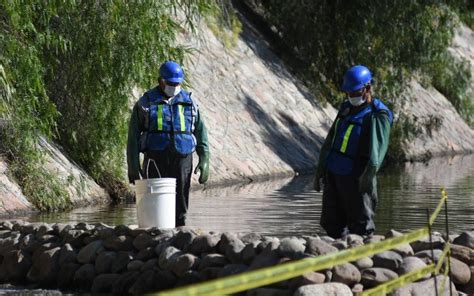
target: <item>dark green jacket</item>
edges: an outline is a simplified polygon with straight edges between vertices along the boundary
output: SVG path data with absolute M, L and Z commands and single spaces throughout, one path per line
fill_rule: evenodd
M 391 127 L 389 116 L 384 112 L 372 112 L 371 115 L 370 138 L 369 149 L 369 158 L 366 167 L 372 171 L 377 172 L 379 169 L 383 161 L 387 151 L 389 143 L 389 138 Z M 321 148 L 317 166 L 317 170 L 322 177 L 322 172 L 326 171 L 326 160 L 331 148 L 335 132 L 335 121 L 334 121 L 329 131 L 324 143 Z
M 136 180 L 140 179 L 140 174 L 141 170 L 139 157 L 140 149 L 140 141 L 142 133 L 145 131 L 145 121 L 148 115 L 147 111 L 139 102 L 144 99 L 143 97 L 134 105 L 129 124 L 128 134 L 127 153 L 128 174 L 129 182 L 132 183 Z M 197 141 L 196 150 L 197 154 L 201 156 L 204 154 L 209 153 L 209 149 L 207 131 L 201 113 L 198 107 L 195 123 L 195 129 L 193 133 Z

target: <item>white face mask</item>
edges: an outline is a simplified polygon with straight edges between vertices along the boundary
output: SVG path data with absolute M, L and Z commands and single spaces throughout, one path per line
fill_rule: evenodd
M 168 96 L 173 97 L 177 95 L 181 90 L 181 88 L 178 84 L 178 86 L 173 86 L 165 85 L 164 93 Z
M 362 105 L 365 101 L 364 96 L 359 96 L 357 97 L 349 97 L 348 99 L 351 104 L 352 105 L 356 107 L 357 106 L 358 106 Z

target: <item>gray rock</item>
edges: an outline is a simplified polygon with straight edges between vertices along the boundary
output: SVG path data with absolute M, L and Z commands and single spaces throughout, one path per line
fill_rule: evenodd
M 146 233 L 140 233 L 133 241 L 133 245 L 137 250 L 141 250 L 146 248 L 149 247 L 155 247 L 158 242 L 154 241 L 150 235 Z
M 195 237 L 190 246 L 189 249 L 190 252 L 196 255 L 199 255 L 203 253 L 211 253 L 215 251 L 220 239 L 218 236 L 207 234 L 206 234 Z
M 10 221 L 1 221 L 0 224 L 0 230 L 12 230 L 13 226 L 13 222 L 12 224 Z
M 0 282 L 12 282 L 23 281 L 32 265 L 31 259 L 29 255 L 23 251 L 19 250 L 12 250 L 4 255 L 0 265 Z
M 83 222 L 81 222 L 75 225 L 75 229 L 82 230 L 86 231 L 94 229 L 94 226 Z
M 295 290 L 302 286 L 306 285 L 319 284 L 324 283 L 325 281 L 326 276 L 324 274 L 317 272 L 310 272 L 306 273 L 301 276 L 295 278 L 290 281 L 289 287 L 291 290 Z
M 474 231 L 469 231 L 471 232 L 465 232 L 461 233 L 458 237 L 456 237 L 453 241 L 454 244 L 461 245 L 467 247 L 471 249 L 474 249 Z
M 57 284 L 59 288 L 64 289 L 70 289 L 73 284 L 73 279 L 76 272 L 80 267 L 82 265 L 75 263 L 66 263 L 63 265 L 61 265 L 57 278 Z
M 2 256 L 11 251 L 18 248 L 16 247 L 19 246 L 19 245 L 21 237 L 21 233 L 13 231 L 9 235 L 9 236 L 3 239 L 0 239 L 0 256 Z
M 76 263 L 77 254 L 70 244 L 66 243 L 61 247 L 59 255 L 59 265 L 62 266 L 67 263 Z
M 302 258 L 301 257 L 305 251 L 305 242 L 304 240 L 293 237 L 291 238 L 285 238 L 280 241 L 280 244 L 278 248 L 279 255 L 282 257 L 286 257 L 294 259 Z
M 434 257 L 433 259 L 431 250 L 425 250 L 415 253 L 415 255 L 414 256 L 419 258 L 423 260 L 426 264 L 430 264 L 430 263 L 439 261 L 439 259 L 442 253 L 442 250 L 438 249 L 434 249 L 433 251 Z
M 398 274 L 401 275 L 408 273 L 415 270 L 420 269 L 426 266 L 426 263 L 421 259 L 417 257 L 412 256 L 403 258 L 403 262 L 402 263 L 397 271 Z M 428 273 L 427 277 L 431 276 Z
M 451 256 L 469 265 L 469 266 L 473 266 L 474 264 L 474 250 L 468 247 L 463 246 L 461 245 L 451 244 Z
M 41 236 L 35 236 L 37 237 L 37 241 L 41 244 L 54 242 L 58 242 L 60 240 L 58 236 L 47 234 L 45 234 Z
M 257 241 L 253 242 L 255 243 L 250 243 L 245 246 L 241 253 L 243 263 L 247 264 L 251 264 L 252 260 L 253 261 L 257 254 L 257 247 L 259 242 Z
M 36 240 L 34 235 L 32 234 L 27 234 L 20 240 L 19 247 L 20 249 L 30 253 L 34 253 L 35 249 L 39 247 L 40 243 Z
M 258 246 L 263 237 L 259 234 L 253 233 L 248 233 L 239 237 L 242 242 L 247 245 L 248 244 L 253 244 L 254 246 Z
M 468 284 L 464 285 L 460 287 L 460 290 L 470 295 L 474 295 L 474 266 L 470 266 L 471 278 Z
M 388 240 L 388 238 L 398 237 L 403 235 L 403 233 L 397 231 L 392 229 L 393 230 L 389 230 L 385 235 L 385 236 Z
M 36 237 L 40 237 L 45 235 L 48 234 L 54 234 L 53 228 L 49 225 L 45 223 L 42 224 L 38 226 L 36 233 Z
M 114 229 L 116 237 L 117 236 L 122 236 L 120 235 L 131 236 L 132 234 L 132 229 L 129 228 L 129 226 L 121 224 L 122 225 L 116 225 Z
M 359 270 L 353 265 L 349 263 L 345 263 L 334 267 L 332 271 L 333 272 L 332 279 L 333 282 L 338 282 L 351 286 L 361 281 L 361 274 Z
M 201 280 L 200 275 L 201 274 L 193 270 L 189 270 L 180 278 L 178 278 L 176 285 L 178 287 L 191 285 L 199 283 Z
M 364 288 L 362 284 L 358 283 L 353 286 L 352 291 L 353 295 L 356 296 L 361 295 L 362 291 L 363 293 Z
M 143 261 L 138 260 L 134 260 L 130 262 L 129 262 L 127 266 L 127 270 L 130 271 L 139 271 L 143 267 L 144 263 Z
M 73 279 L 73 284 L 76 289 L 84 291 L 89 291 L 96 275 L 95 269 L 93 264 L 85 264 L 80 267 L 75 273 Z
M 104 251 L 103 243 L 101 240 L 97 240 L 90 243 L 80 250 L 77 256 L 77 261 L 82 264 L 93 263 L 100 252 Z
M 140 270 L 142 272 L 149 270 L 158 269 L 158 260 L 157 258 L 153 258 L 148 260 L 143 264 L 143 265 Z
M 434 290 L 435 292 L 435 282 L 433 278 L 431 278 L 426 280 L 409 284 L 393 292 L 390 296 L 420 296 L 435 295 Z M 443 275 L 437 275 L 437 284 L 439 296 L 450 296 L 449 282 L 448 278 Z M 453 290 L 453 295 L 457 295 L 456 287 L 451 283 L 452 292 Z M 442 294 L 441 292 L 441 287 L 443 284 L 444 281 L 444 289 Z
M 137 280 L 140 275 L 140 272 L 136 271 L 133 272 L 127 272 L 120 274 L 118 278 L 115 281 L 112 286 L 111 292 L 116 295 L 127 295 L 129 290 Z
M 40 224 L 41 223 L 29 223 L 27 222 L 21 226 L 20 231 L 21 233 L 25 235 L 28 234 L 35 234 Z
M 369 268 L 361 271 L 361 283 L 364 287 L 368 287 L 369 288 L 374 287 L 380 284 L 396 278 L 398 277 L 397 273 L 391 270 L 383 268 L 373 267 L 375 268 Z
M 95 269 L 98 274 L 101 274 L 110 273 L 112 265 L 116 259 L 117 255 L 115 252 L 109 251 L 106 251 L 99 253 L 95 261 Z
M 253 270 L 258 269 L 265 267 L 273 266 L 279 263 L 280 259 L 276 250 L 271 250 L 273 251 L 265 251 L 256 256 L 249 268 L 249 270 Z
M 191 246 L 192 241 L 199 235 L 193 229 L 189 228 L 182 228 L 176 235 L 175 245 L 178 249 L 183 250 L 187 249 L 190 244 Z
M 356 262 L 350 262 L 360 270 L 373 267 L 373 260 L 369 257 L 364 257 L 360 259 L 359 258 Z
M 364 239 L 362 236 L 355 234 L 350 234 L 346 236 L 346 241 L 349 247 L 355 247 L 364 245 Z
M 338 250 L 337 248 L 320 239 L 309 239 L 307 241 L 305 253 L 307 253 L 316 256 L 327 254 L 333 252 L 337 252 Z
M 403 259 L 400 254 L 397 253 L 392 251 L 386 251 L 381 253 L 375 254 L 372 258 L 372 259 L 374 263 L 374 267 L 378 267 L 385 268 L 395 271 L 399 268 L 403 260 Z
M 110 274 L 101 274 L 96 277 L 93 281 L 92 287 L 91 288 L 91 292 L 94 293 L 110 293 L 112 289 L 112 287 L 115 282 L 120 276 L 119 274 L 112 274 L 108 273 Z
M 468 284 L 471 278 L 471 271 L 468 265 L 459 260 L 455 258 L 451 258 L 450 261 L 451 273 L 452 281 L 456 284 L 463 285 Z
M 281 241 L 277 238 L 273 237 L 264 237 L 264 240 L 260 243 L 258 244 L 257 249 L 257 253 L 260 253 L 264 251 L 272 251 L 278 249 L 280 242 Z
M 114 251 L 132 251 L 133 249 L 133 241 L 132 237 L 123 235 L 115 236 L 115 235 L 108 238 L 104 241 L 104 247 L 109 250 Z
M 247 271 L 248 267 L 247 265 L 243 264 L 229 264 L 225 266 L 218 272 L 218 277 L 223 277 L 241 273 Z
M 145 261 L 154 257 L 155 257 L 155 251 L 153 247 L 147 247 L 147 248 L 140 250 L 135 257 L 135 259 Z
M 208 254 L 201 259 L 198 270 L 202 270 L 209 267 L 222 267 L 229 263 L 225 256 L 217 253 L 211 253 L 213 254 Z
M 216 279 L 217 278 L 219 273 L 222 268 L 223 267 L 207 267 L 199 271 L 199 276 L 203 281 L 208 280 Z
M 248 291 L 246 295 L 249 296 L 289 296 L 292 294 L 286 289 L 266 288 L 256 288 L 258 289 L 253 289 Z
M 335 242 L 335 239 L 329 236 L 325 235 L 324 236 L 320 236 L 320 239 L 329 244 L 333 244 L 331 243 Z M 317 237 L 316 238 L 317 240 Z
M 245 246 L 244 243 L 233 234 L 229 233 L 224 233 L 221 237 L 221 239 L 218 245 L 218 248 L 220 253 L 225 255 L 232 263 L 240 263 L 242 260 L 241 252 Z
M 33 256 L 33 264 L 27 275 L 28 280 L 43 285 L 47 285 L 55 282 L 59 268 L 59 253 L 61 248 L 57 247 L 48 250 L 39 252 Z
M 331 245 L 338 249 L 339 250 L 343 250 L 348 248 L 349 246 L 347 242 L 348 241 L 342 240 L 335 240 Z
M 105 241 L 106 240 L 111 237 L 115 236 L 115 232 L 113 228 L 109 227 L 111 228 L 103 228 L 99 230 L 98 229 L 98 234 L 100 238 L 101 239 Z
M 147 270 L 138 277 L 136 281 L 131 287 L 128 292 L 135 295 L 143 295 L 148 292 L 151 292 L 154 288 L 155 276 L 155 272 L 152 270 Z
M 156 255 L 159 257 L 164 250 L 169 247 L 172 246 L 172 242 L 168 240 L 164 240 L 166 241 L 163 241 L 156 246 L 154 250 Z
M 112 262 L 111 269 L 111 273 L 119 273 L 125 270 L 129 262 L 133 260 L 133 257 L 131 253 L 124 251 L 118 251 L 117 254 L 116 259 Z
M 431 249 L 431 248 L 436 249 L 441 249 L 443 246 L 445 242 L 441 235 L 437 234 L 433 234 L 432 237 L 432 243 L 430 243 L 429 237 L 426 237 L 417 241 L 410 243 L 411 246 L 414 252 L 416 253 L 420 251 Z
M 365 238 L 364 239 L 364 244 L 368 244 L 378 242 L 385 240 L 385 236 L 381 235 L 372 235 Z
M 155 284 L 154 289 L 157 290 L 164 290 L 172 288 L 176 285 L 177 281 L 177 277 L 170 271 L 168 271 L 158 270 L 155 274 Z
M 410 244 L 403 244 L 391 250 L 399 254 L 403 257 L 412 256 L 414 255 L 414 252 Z
M 84 244 L 83 240 L 84 238 L 89 236 L 90 235 L 82 230 L 79 230 L 67 228 L 65 228 L 60 234 L 60 236 L 63 240 L 64 243 L 70 243 L 72 247 L 77 248 L 81 248 Z
M 172 246 L 169 246 L 160 254 L 159 259 L 159 265 L 161 269 L 166 270 L 170 270 L 171 265 L 173 264 L 177 257 L 178 257 L 183 254 L 180 250 Z
M 322 284 L 306 285 L 301 287 L 296 290 L 293 296 L 353 296 L 351 289 L 347 285 L 340 283 L 324 283 Z
M 54 234 L 59 235 L 66 229 L 73 229 L 72 225 L 65 223 L 56 223 L 52 225 L 53 230 Z
M 195 256 L 191 254 L 184 254 L 177 257 L 176 258 L 172 263 L 170 267 L 170 270 L 179 277 L 183 277 L 187 271 L 191 270 L 193 267 L 197 265 L 198 258 Z

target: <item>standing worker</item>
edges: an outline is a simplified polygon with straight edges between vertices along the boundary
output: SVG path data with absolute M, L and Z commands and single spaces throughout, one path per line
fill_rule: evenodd
M 341 105 L 336 118 L 321 149 L 314 182 L 314 189 L 319 192 L 321 188 L 321 181 L 324 185 L 321 224 L 329 236 L 336 238 L 344 237 L 350 233 L 361 235 L 371 235 L 375 230 L 374 218 L 377 199 L 376 174 L 385 156 L 388 147 L 390 130 L 393 120 L 393 113 L 378 99 L 372 97 L 372 74 L 366 66 L 358 65 L 349 69 L 345 74 L 342 89 L 347 94 L 347 99 Z
M 199 157 L 199 162 L 194 172 L 200 171 L 199 183 L 203 184 L 207 182 L 209 174 L 209 150 L 207 132 L 197 104 L 191 97 L 191 93 L 180 88 L 184 78 L 184 73 L 180 65 L 173 61 L 167 61 L 161 65 L 159 70 L 158 85 L 144 94 L 133 107 L 128 134 L 127 157 L 129 182 L 134 184 L 135 180 L 142 178 L 150 178 L 167 177 L 176 178 L 177 182 L 176 195 L 176 210 L 175 223 L 176 227 L 185 225 L 186 215 L 189 203 L 189 196 L 192 168 L 192 154 L 195 150 Z M 144 160 L 142 168 L 140 168 L 139 157 L 140 152 L 144 153 Z

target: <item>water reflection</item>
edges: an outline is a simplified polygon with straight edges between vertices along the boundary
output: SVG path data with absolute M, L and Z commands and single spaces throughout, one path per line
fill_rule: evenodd
M 322 195 L 311 189 L 312 176 L 295 177 L 245 185 L 239 185 L 192 191 L 188 223 L 207 230 L 238 232 L 255 232 L 267 235 L 285 236 L 296 235 L 311 235 L 322 231 L 319 225 Z M 474 155 L 443 159 L 436 159 L 427 164 L 408 164 L 382 172 L 379 176 L 379 203 L 376 219 L 377 233 L 383 233 L 392 228 L 405 231 L 422 226 L 426 220 L 426 208 L 434 209 L 440 198 L 440 188 L 445 186 L 449 194 L 450 228 L 453 232 L 474 229 Z M 50 223 L 61 222 L 103 222 L 109 224 L 137 224 L 134 204 L 107 207 L 79 209 L 66 213 L 40 214 L 22 218 L 32 221 L 42 221 Z M 437 223 L 435 229 L 442 230 L 442 224 Z

